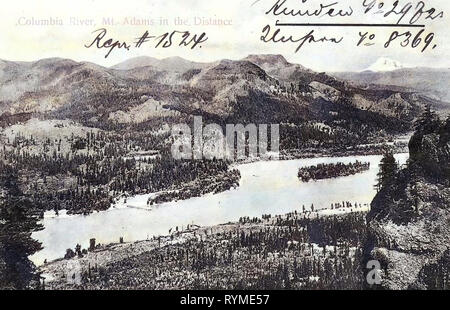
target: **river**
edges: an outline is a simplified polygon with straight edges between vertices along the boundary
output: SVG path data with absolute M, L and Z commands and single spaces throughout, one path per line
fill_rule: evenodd
M 46 259 L 50 261 L 63 256 L 67 248 L 74 248 L 77 243 L 84 248 L 89 247 L 89 238 L 96 238 L 97 243 L 107 243 L 118 242 L 121 236 L 126 241 L 141 240 L 155 236 L 168 234 L 170 229 L 177 226 L 181 229 L 189 224 L 195 224 L 203 226 L 215 225 L 238 220 L 244 216 L 259 217 L 265 214 L 279 215 L 301 209 L 304 204 L 308 211 L 313 203 L 315 209 L 329 208 L 332 203 L 346 201 L 369 204 L 375 195 L 374 186 L 381 156 L 354 156 L 350 157 L 330 157 L 281 161 L 255 162 L 237 166 L 242 176 L 239 188 L 220 193 L 215 195 L 211 194 L 182 201 L 165 203 L 148 209 L 146 203 L 150 195 L 139 195 L 117 203 L 108 210 L 87 215 L 66 215 L 54 216 L 52 212 L 47 212 L 42 222 L 44 230 L 34 233 L 32 237 L 42 242 L 44 249 L 30 257 L 35 264 L 40 265 Z M 371 163 L 370 170 L 353 176 L 303 183 L 297 178 L 298 168 L 322 163 L 351 162 L 357 160 Z M 396 159 L 401 164 L 405 164 L 409 154 L 397 154 Z

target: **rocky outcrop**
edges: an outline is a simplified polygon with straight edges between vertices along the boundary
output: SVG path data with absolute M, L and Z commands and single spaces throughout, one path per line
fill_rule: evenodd
M 443 125 L 433 131 L 416 133 L 410 141 L 410 160 L 407 167 L 401 170 L 377 195 L 372 203 L 371 210 L 368 215 L 368 229 L 369 233 L 366 249 L 367 259 L 377 259 L 382 265 L 382 282 L 381 287 L 387 289 L 421 289 L 448 288 L 449 280 L 445 273 L 450 269 L 449 251 L 450 245 L 450 144 L 447 120 L 447 125 Z

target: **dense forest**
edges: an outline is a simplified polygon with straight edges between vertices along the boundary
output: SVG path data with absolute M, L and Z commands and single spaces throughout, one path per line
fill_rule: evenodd
M 73 135 L 65 141 L 47 139 L 41 144 L 33 137 L 16 136 L 13 141 L 6 141 L 0 153 L 0 163 L 8 164 L 19 179 L 23 192 L 39 203 L 46 210 L 67 210 L 71 213 L 88 213 L 94 210 L 104 210 L 109 208 L 114 199 L 121 195 L 132 195 L 179 188 L 187 183 L 207 177 L 211 178 L 233 176 L 234 183 L 238 182 L 236 175 L 228 170 L 229 163 L 222 160 L 174 160 L 167 145 L 167 136 L 155 136 L 136 132 L 132 134 L 126 133 L 121 134 L 101 131 L 91 132 L 82 137 Z M 218 191 L 215 187 L 209 191 Z M 189 194 L 184 194 L 185 198 L 189 198 Z M 197 195 L 193 190 L 191 195 Z
M 305 167 L 300 168 L 298 172 L 298 177 L 301 181 L 306 182 L 313 180 L 319 180 L 340 177 L 354 175 L 370 169 L 370 163 L 366 162 L 365 163 L 357 161 L 354 163 L 345 164 L 341 162 L 328 164 L 319 164 L 315 166 Z
M 38 216 L 35 203 L 32 199 L 23 195 L 19 188 L 18 183 L 17 176 L 14 169 L 10 166 L 6 165 L 0 161 L 0 187 L 2 190 L 0 193 L 0 290 L 9 289 L 21 289 L 38 288 L 40 280 L 36 272 L 36 268 L 28 257 L 41 249 L 41 244 L 35 240 L 31 238 L 31 233 L 39 230 L 43 228 L 38 222 Z

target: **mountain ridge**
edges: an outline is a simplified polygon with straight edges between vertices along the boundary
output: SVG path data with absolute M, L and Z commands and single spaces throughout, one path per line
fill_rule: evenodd
M 180 57 L 172 57 L 156 61 L 155 66 L 149 65 L 153 58 L 130 59 L 132 69 L 124 70 L 103 67 L 89 62 L 79 62 L 62 58 L 50 58 L 24 64 L 11 63 L 0 67 L 0 119 L 2 114 L 40 113 L 50 117 L 74 119 L 90 126 L 111 126 L 118 121 L 117 115 L 145 111 L 139 118 L 120 117 L 121 121 L 139 119 L 142 123 L 156 117 L 149 107 L 155 102 L 166 110 L 172 110 L 158 115 L 171 115 L 179 113 L 186 116 L 196 113 L 204 114 L 225 122 L 294 122 L 324 122 L 345 132 L 360 131 L 355 124 L 362 127 L 365 135 L 373 135 L 383 129 L 391 131 L 405 130 L 429 100 L 394 89 L 361 88 L 324 73 L 318 73 L 297 64 L 291 64 L 281 55 L 264 55 L 252 55 L 240 60 L 223 60 L 210 63 L 197 63 L 188 61 Z
M 390 71 L 380 72 L 365 71 L 363 72 L 335 72 L 330 74 L 335 77 L 349 82 L 358 87 L 379 86 L 389 86 L 402 87 L 406 89 L 410 92 L 415 92 L 433 99 L 448 103 L 437 109 L 447 113 L 450 112 L 450 90 L 447 85 L 450 85 L 450 68 L 444 68 L 414 67 L 405 68 Z
M 140 56 L 129 59 L 117 64 L 110 67 L 109 68 L 117 70 L 129 70 L 138 68 L 142 67 L 151 66 L 163 70 L 173 71 L 174 70 L 185 70 L 197 68 L 202 68 L 211 64 L 209 63 L 193 62 L 178 56 L 170 57 L 159 59 L 153 57 L 147 56 Z

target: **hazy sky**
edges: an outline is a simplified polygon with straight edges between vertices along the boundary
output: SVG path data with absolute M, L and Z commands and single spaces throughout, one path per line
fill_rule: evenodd
M 275 21 L 305 23 L 313 22 L 328 23 L 395 23 L 399 17 L 391 16 L 383 18 L 381 14 L 363 14 L 362 0 L 285 0 L 288 7 L 297 9 L 317 9 L 322 5 L 338 2 L 334 8 L 348 10 L 350 5 L 354 12 L 352 16 L 344 18 L 314 17 L 283 17 L 263 14 L 278 0 L 135 0 L 123 1 L 101 0 L 13 0 L 2 4 L 0 24 L 0 59 L 28 61 L 51 57 L 70 58 L 79 61 L 91 61 L 107 67 L 135 56 L 151 56 L 159 58 L 178 56 L 197 61 L 212 61 L 223 58 L 238 59 L 251 54 L 275 53 L 284 55 L 289 61 L 320 71 L 333 71 L 362 70 L 382 56 L 391 58 L 410 66 L 450 67 L 449 21 L 446 14 L 450 11 L 450 0 L 428 0 L 425 9 L 434 8 L 444 11 L 444 17 L 432 21 L 423 19 L 419 22 L 426 25 L 422 38 L 431 32 L 436 33 L 428 51 L 421 53 L 422 44 L 416 48 L 399 46 L 399 42 L 394 42 L 387 50 L 383 46 L 393 31 L 410 31 L 415 35 L 421 28 L 340 28 L 282 27 L 281 31 L 287 36 L 302 37 L 314 28 L 318 38 L 326 35 L 330 37 L 345 37 L 341 44 L 327 43 L 307 44 L 295 54 L 296 44 L 283 44 L 265 43 L 260 40 L 263 27 L 269 25 L 275 29 Z M 153 35 L 159 35 L 172 30 L 188 30 L 194 33 L 207 32 L 208 40 L 200 49 L 190 50 L 186 48 L 174 47 L 166 49 L 155 49 L 149 44 L 129 51 L 116 50 L 105 60 L 106 50 L 88 49 L 83 46 L 94 39 L 92 32 L 99 28 L 107 28 L 109 37 L 132 43 L 147 30 Z M 368 47 L 356 47 L 360 32 L 374 32 L 376 45 Z M 232 25 L 197 25 L 210 19 L 227 23 Z M 175 18 L 185 19 L 190 25 L 174 25 Z M 138 20 L 154 24 L 141 26 L 129 24 Z M 385 0 L 385 8 L 391 8 L 393 0 Z M 105 21 L 112 18 L 117 25 L 105 25 Z M 399 1 L 402 6 L 410 2 L 416 5 L 419 1 Z M 413 9 L 402 21 L 406 23 L 413 14 Z M 42 20 L 49 22 L 53 21 L 54 25 L 42 25 Z M 167 20 L 167 24 L 160 25 L 161 20 Z M 364 0 L 368 3 L 376 0 Z M 436 43 L 436 49 L 430 49 Z

